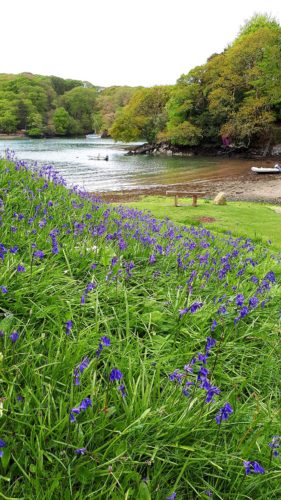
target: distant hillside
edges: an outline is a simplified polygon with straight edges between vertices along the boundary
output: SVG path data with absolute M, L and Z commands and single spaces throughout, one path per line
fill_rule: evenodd
M 135 89 L 128 87 L 114 87 L 107 89 L 96 86 L 89 82 L 79 80 L 65 79 L 55 76 L 43 76 L 25 72 L 17 75 L 11 74 L 0 74 L 0 133 L 7 134 L 23 133 L 30 137 L 55 136 L 66 136 L 83 135 L 93 132 L 106 132 L 112 124 L 119 108 L 127 104 Z

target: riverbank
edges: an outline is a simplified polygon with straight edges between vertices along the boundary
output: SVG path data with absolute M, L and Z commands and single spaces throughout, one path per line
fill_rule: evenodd
M 99 193 L 104 200 L 114 202 L 126 202 L 140 199 L 143 195 L 165 195 L 167 190 L 181 190 L 189 192 L 195 191 L 200 192 L 204 198 L 211 199 L 219 192 L 223 191 L 228 200 L 237 201 L 243 201 L 260 202 L 281 205 L 281 175 L 275 174 L 258 175 L 248 172 L 248 173 L 229 176 L 224 177 L 220 176 L 208 179 L 193 180 L 189 182 L 181 183 L 177 183 L 149 188 L 140 188 L 115 192 Z

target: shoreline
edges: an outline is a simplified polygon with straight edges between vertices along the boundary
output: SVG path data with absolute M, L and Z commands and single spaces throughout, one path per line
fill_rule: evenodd
M 138 188 L 113 192 L 93 192 L 91 193 L 109 202 L 129 202 L 138 200 L 144 196 L 174 196 L 172 195 L 166 195 L 166 191 L 171 190 L 175 190 L 191 192 L 194 191 L 202 193 L 202 198 L 212 199 L 220 192 L 224 192 L 227 200 L 232 201 L 243 201 L 281 205 L 281 174 L 249 174 L 243 175 L 239 175 L 206 179 L 194 180 L 189 182 L 177 184 L 171 184 L 145 188 Z

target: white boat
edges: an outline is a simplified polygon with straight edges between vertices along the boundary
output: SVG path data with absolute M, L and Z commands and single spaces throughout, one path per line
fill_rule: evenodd
M 277 164 L 270 168 L 262 167 L 251 167 L 251 171 L 255 173 L 262 174 L 270 174 L 281 173 L 281 166 L 278 164 Z

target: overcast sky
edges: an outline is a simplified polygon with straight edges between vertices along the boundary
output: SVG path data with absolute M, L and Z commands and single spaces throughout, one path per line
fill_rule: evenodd
M 173 84 L 180 75 L 187 72 L 195 66 L 203 64 L 211 54 L 222 51 L 236 36 L 241 26 L 255 13 L 269 13 L 281 22 L 281 0 L 275 0 L 168 0 L 8 0 L 2 0 L 0 12 L 1 19 L 0 38 L 0 73 L 10 73 L 29 72 L 85 80 L 101 86 L 118 85 L 138 85 L 149 86 L 157 84 Z

